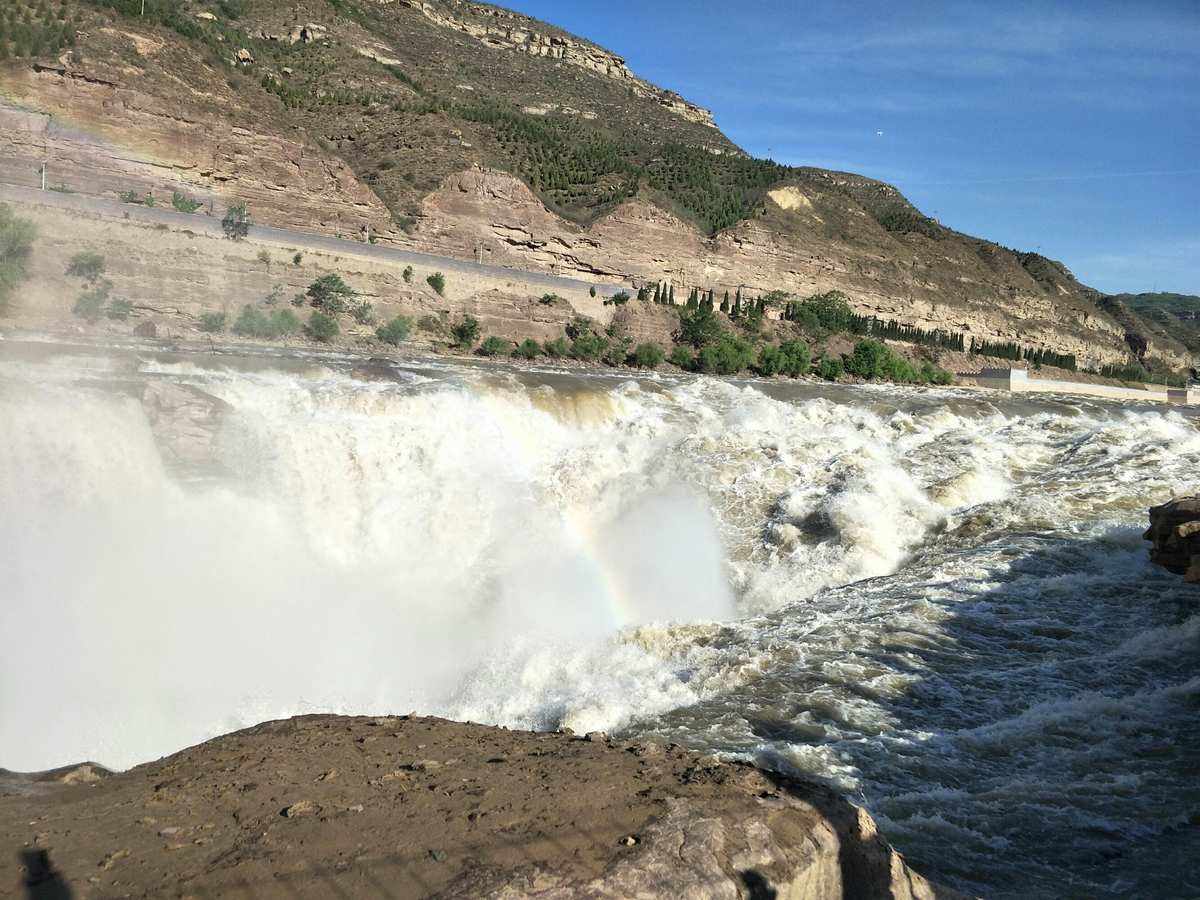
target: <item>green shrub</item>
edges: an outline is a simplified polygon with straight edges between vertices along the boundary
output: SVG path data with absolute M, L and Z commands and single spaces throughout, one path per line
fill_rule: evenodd
M 376 319 L 372 304 L 366 301 L 364 301 L 352 307 L 351 314 L 355 321 L 362 325 L 371 325 L 375 323 Z
M 271 330 L 270 321 L 266 313 L 251 305 L 244 305 L 231 327 L 231 331 L 237 336 L 261 338 L 268 337 Z
M 431 288 L 439 295 L 444 295 L 446 281 L 444 275 L 440 272 L 436 272 L 425 279 Z
M 123 321 L 128 318 L 134 305 L 127 299 L 122 298 L 113 300 L 105 311 L 106 315 L 111 319 Z
M 30 220 L 17 216 L 7 204 L 0 203 L 0 314 L 7 311 L 10 298 L 15 289 L 26 278 L 28 261 L 36 234 L 34 226 Z
M 844 366 L 841 360 L 835 357 L 830 357 L 826 356 L 821 358 L 817 364 L 816 371 L 817 375 L 823 379 L 831 381 L 835 381 L 841 378 L 844 373 Z
M 488 336 L 482 343 L 478 349 L 478 354 L 490 357 L 506 353 L 512 345 L 512 342 L 496 336 Z
M 513 355 L 528 360 L 533 360 L 541 354 L 542 350 L 538 342 L 529 338 L 527 338 L 513 349 Z
M 936 367 L 927 360 L 918 365 L 902 357 L 882 343 L 866 338 L 856 344 L 853 353 L 845 360 L 845 370 L 851 374 L 866 379 L 884 379 L 900 383 L 927 384 L 950 384 L 953 380 L 952 374 Z
M 758 374 L 769 377 L 780 373 L 783 368 L 783 354 L 779 347 L 774 345 L 765 345 L 760 349 L 755 369 Z
M 65 271 L 66 276 L 78 277 L 88 284 L 93 284 L 105 274 L 106 264 L 104 256 L 98 253 L 90 251 L 83 251 L 72 256 Z
M 563 299 L 558 295 L 554 293 L 546 293 L 540 298 L 539 302 L 543 305 L 551 305 Z
M 725 332 L 715 341 L 701 348 L 698 358 L 698 364 L 700 371 L 711 374 L 733 375 L 749 367 L 754 362 L 754 354 L 752 345 L 742 338 Z
M 201 201 L 195 199 L 187 196 L 181 192 L 175 191 L 172 195 L 172 205 L 177 211 L 189 214 L 194 213 L 203 205 Z
M 571 357 L 585 361 L 596 361 L 603 355 L 608 346 L 607 339 L 590 331 L 581 334 L 572 341 L 570 348 Z
M 823 294 L 814 295 L 802 301 L 788 304 L 785 313 L 785 318 L 800 325 L 803 330 L 818 338 L 834 333 L 851 331 L 856 318 L 846 296 L 838 291 L 830 291 Z
M 274 338 L 279 338 L 292 336 L 301 330 L 302 324 L 299 318 L 292 310 L 286 308 L 272 311 L 269 316 L 269 326 L 270 332 L 268 336 Z
M 719 319 L 714 311 L 703 305 L 680 313 L 680 327 L 676 339 L 681 343 L 690 344 L 698 349 L 718 339 L 722 333 L 722 327 Z
M 396 316 L 389 322 L 376 330 L 376 336 L 385 343 L 398 347 L 408 336 L 412 327 L 412 319 L 405 316 Z
M 798 377 L 809 372 L 811 365 L 811 356 L 809 348 L 803 341 L 795 340 L 790 340 L 782 343 L 779 348 L 782 356 L 782 365 L 780 372 L 791 377 Z
M 634 363 L 638 368 L 656 369 L 665 359 L 666 355 L 662 347 L 655 343 L 640 343 L 635 347 L 632 357 Z
M 409 265 L 404 268 L 402 274 L 403 280 L 407 283 L 411 283 L 414 275 L 413 266 Z
M 247 237 L 252 223 L 250 214 L 247 205 L 243 202 L 230 206 L 222 220 L 222 227 L 226 237 L 237 242 Z
M 444 335 L 446 332 L 445 322 L 439 316 L 433 315 L 425 315 L 420 318 L 417 323 L 417 327 L 426 332 L 438 335 Z
M 866 379 L 874 379 L 886 377 L 894 367 L 894 355 L 888 347 L 880 342 L 872 339 L 863 339 L 856 344 L 853 351 L 845 360 L 845 369 L 849 374 Z
M 632 344 L 632 339 L 628 337 L 619 338 L 611 340 L 602 355 L 603 361 L 608 365 L 615 367 L 625 365 L 630 354 L 630 347 Z
M 594 285 L 589 288 L 589 296 L 593 298 L 597 296 L 597 291 Z
M 319 342 L 328 342 L 339 335 L 340 331 L 336 318 L 319 310 L 313 312 L 305 329 L 307 334 L 310 338 Z
M 668 360 L 674 365 L 685 370 L 692 370 L 695 365 L 695 354 L 688 346 L 678 345 L 673 348 Z
M 931 361 L 923 361 L 920 367 L 921 382 L 936 385 L 948 385 L 953 383 L 954 377 L 952 373 L 936 366 Z
M 112 288 L 112 282 L 105 278 L 100 277 L 90 287 L 78 296 L 73 307 L 73 313 L 91 322 L 98 320 L 103 313 L 109 301 Z
M 457 347 L 465 349 L 471 349 L 478 339 L 480 329 L 478 320 L 471 316 L 466 316 L 463 321 L 452 328 L 452 333 Z
M 570 354 L 570 349 L 566 341 L 563 337 L 558 337 L 544 343 L 544 351 L 546 355 L 555 358 L 560 358 L 565 357 Z
M 78 295 L 72 310 L 74 314 L 90 322 L 94 322 L 99 319 L 108 300 L 108 293 L 106 289 L 95 287 Z
M 303 255 L 301 252 L 296 252 L 292 258 L 293 265 L 298 266 L 301 264 Z
M 271 258 L 270 253 L 265 249 L 261 249 L 257 255 L 257 260 L 265 265 L 269 266 L 271 262 Z
M 226 312 L 210 312 L 201 314 L 198 325 L 200 330 L 207 333 L 219 333 L 224 331 L 226 324 Z
M 317 279 L 308 287 L 306 294 L 312 306 L 316 308 L 335 315 L 346 311 L 351 301 L 357 297 L 357 292 L 343 281 L 339 274 L 331 273 Z

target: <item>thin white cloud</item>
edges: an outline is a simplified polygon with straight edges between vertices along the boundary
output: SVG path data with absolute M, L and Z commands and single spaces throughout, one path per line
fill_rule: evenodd
M 909 184 L 923 186 L 950 186 L 961 185 L 1087 181 L 1132 178 L 1178 177 L 1200 176 L 1200 168 L 1183 168 L 1134 171 L 1084 172 L 1037 175 L 1028 175 L 992 178 L 987 177 L 945 180 L 915 180 Z

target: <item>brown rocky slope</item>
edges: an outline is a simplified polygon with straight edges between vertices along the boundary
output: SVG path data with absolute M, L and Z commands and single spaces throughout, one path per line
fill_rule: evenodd
M 0 832 L 13 852 L 0 857 L 0 886 L 47 896 L 190 896 L 300 896 L 624 898 L 631 897 L 946 898 L 956 896 L 912 872 L 878 834 L 870 816 L 823 788 L 772 776 L 751 767 L 652 744 L 624 744 L 599 735 L 540 734 L 406 716 L 378 719 L 308 716 L 258 725 L 113 776 L 91 763 L 33 777 L 0 772 Z
M 893 187 L 859 176 L 750 160 L 713 125 L 705 110 L 636 77 L 618 56 L 585 40 L 499 7 L 446 0 L 150 1 L 143 18 L 130 0 L 65 0 L 61 7 L 74 47 L 51 43 L 0 65 L 0 181 L 33 185 L 46 162 L 50 186 L 111 197 L 126 190 L 167 202 L 175 190 L 222 207 L 245 199 L 261 222 L 331 234 L 360 235 L 366 227 L 378 239 L 460 257 L 631 285 L 669 279 L 684 296 L 692 286 L 753 292 L 843 290 L 861 312 L 1069 353 L 1091 365 L 1127 359 L 1126 331 L 1062 265 L 954 232 L 919 214 Z M 1151 337 L 1150 357 L 1176 368 L 1189 360 L 1185 349 L 1160 332 Z

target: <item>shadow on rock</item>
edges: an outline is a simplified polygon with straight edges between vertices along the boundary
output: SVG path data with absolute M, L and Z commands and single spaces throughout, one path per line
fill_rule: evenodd
M 31 900 L 69 900 L 73 895 L 67 883 L 59 872 L 55 870 L 47 851 L 43 849 L 30 849 L 19 852 L 20 863 L 24 871 L 24 885 L 27 897 Z

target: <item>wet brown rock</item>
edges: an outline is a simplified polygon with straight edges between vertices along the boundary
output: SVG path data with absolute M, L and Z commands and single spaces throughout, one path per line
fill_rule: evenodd
M 1143 537 L 1153 543 L 1150 553 L 1152 561 L 1185 578 L 1188 582 L 1200 582 L 1200 495 L 1175 499 L 1168 503 L 1152 508 L 1149 513 L 1150 526 Z
M 869 816 L 826 788 L 771 775 L 739 762 L 717 766 L 679 747 L 658 757 L 652 775 L 637 754 L 608 743 L 415 717 L 387 739 L 389 755 L 423 761 L 419 748 L 445 759 L 443 768 L 388 780 L 357 739 L 381 731 L 371 718 L 312 716 L 262 724 L 90 784 L 45 782 L 38 792 L 0 793 L 0 842 L 25 852 L 0 855 L 0 892 L 17 888 L 33 869 L 53 871 L 79 896 L 376 896 L 384 883 L 393 897 L 622 898 L 635 896 L 840 898 L 845 897 L 943 898 L 955 896 L 915 874 L 878 834 Z M 162 806 L 162 793 L 171 789 L 188 794 L 159 821 L 130 811 Z M 340 777 L 312 780 L 336 767 Z

